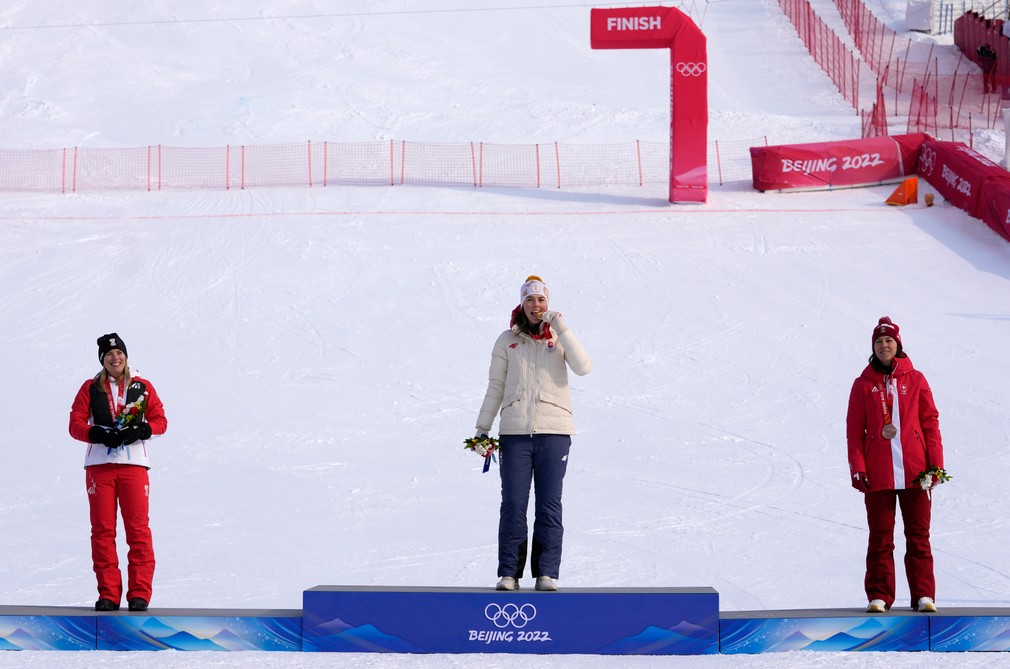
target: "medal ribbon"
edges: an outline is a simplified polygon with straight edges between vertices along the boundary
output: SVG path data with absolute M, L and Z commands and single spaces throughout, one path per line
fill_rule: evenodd
M 111 386 L 112 380 L 107 378 L 106 380 L 107 398 L 111 417 L 114 424 L 120 410 L 125 406 L 125 384 L 121 378 L 117 386 L 117 395 L 114 396 Z
M 892 422 L 891 415 L 891 408 L 893 404 L 893 398 L 890 375 L 886 375 L 884 381 L 885 388 L 879 391 L 884 424 L 889 424 Z
M 493 451 L 486 455 L 482 471 L 482 473 L 487 473 L 489 470 L 492 460 L 496 461 L 497 463 L 497 459 Z

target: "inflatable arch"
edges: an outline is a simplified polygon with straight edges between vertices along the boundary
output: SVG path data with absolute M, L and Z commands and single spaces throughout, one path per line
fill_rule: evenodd
M 707 165 L 707 57 L 706 38 L 689 17 L 676 8 L 655 6 L 612 9 L 591 9 L 591 47 L 595 49 L 627 49 L 670 48 L 671 61 L 670 179 L 669 202 L 706 202 L 708 188 Z

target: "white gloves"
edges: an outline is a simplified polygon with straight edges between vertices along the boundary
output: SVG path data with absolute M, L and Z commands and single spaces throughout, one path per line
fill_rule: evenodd
M 551 310 L 547 310 L 541 316 L 541 320 L 550 324 L 553 330 L 559 335 L 565 332 L 569 329 L 560 312 Z

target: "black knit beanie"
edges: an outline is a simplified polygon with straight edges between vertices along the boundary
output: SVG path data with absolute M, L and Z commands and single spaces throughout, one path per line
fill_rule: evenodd
M 97 339 L 99 351 L 98 353 L 99 361 L 103 362 L 106 354 L 115 349 L 122 351 L 123 355 L 128 357 L 126 345 L 116 332 L 107 334 L 103 335 Z

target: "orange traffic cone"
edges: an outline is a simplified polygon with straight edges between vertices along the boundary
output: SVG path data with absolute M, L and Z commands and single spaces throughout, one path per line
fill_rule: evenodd
M 910 204 L 914 204 L 918 202 L 917 185 L 917 177 L 909 177 L 904 180 L 886 200 L 887 205 L 902 206 Z

